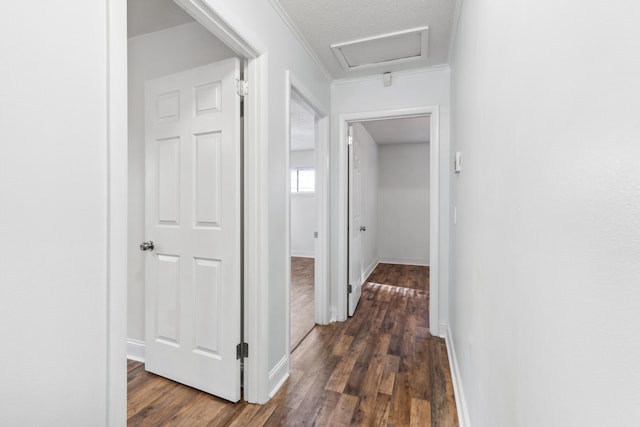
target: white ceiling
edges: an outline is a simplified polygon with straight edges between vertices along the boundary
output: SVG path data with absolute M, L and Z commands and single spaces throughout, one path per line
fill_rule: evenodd
M 362 124 L 373 139 L 378 145 L 393 144 L 422 143 L 430 142 L 430 122 L 429 117 L 414 117 L 412 118 L 388 119 L 362 122 Z
M 278 2 L 328 71 L 336 79 L 347 78 L 393 71 L 447 64 L 452 25 L 458 1 L 453 0 L 312 0 L 271 0 Z M 366 69 L 345 71 L 340 64 L 331 48 L 331 45 L 412 29 L 428 25 L 428 58 L 391 65 L 381 65 Z
M 447 64 L 449 47 L 453 20 L 460 0 L 270 0 L 278 11 L 286 14 L 312 51 L 333 78 L 338 79 Z M 374 37 L 386 34 L 428 26 L 427 39 L 427 57 L 393 64 L 382 64 L 345 71 L 331 48 L 332 45 Z M 128 36 L 133 37 L 194 21 L 192 17 L 185 12 L 171 0 L 128 0 Z M 385 48 L 382 41 L 378 47 L 373 43 L 365 43 L 357 54 L 366 57 L 376 57 Z
M 128 22 L 128 36 L 129 38 L 161 30 L 194 21 L 192 17 L 184 11 L 171 0 L 128 0 L 127 4 Z
M 307 106 L 295 94 L 292 94 L 290 112 L 291 116 L 290 120 L 291 134 L 291 151 L 312 150 L 315 148 L 315 116 Z

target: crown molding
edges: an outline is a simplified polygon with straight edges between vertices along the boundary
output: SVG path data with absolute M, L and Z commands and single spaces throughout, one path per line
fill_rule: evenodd
M 417 74 L 429 73 L 432 72 L 447 71 L 451 70 L 449 64 L 439 64 L 439 65 L 396 71 L 390 72 L 394 78 Z M 333 80 L 332 84 L 335 85 L 351 84 L 374 80 L 380 80 L 382 73 L 378 73 L 357 77 Z
M 325 66 L 307 41 L 298 28 L 277 0 L 269 0 L 270 4 L 286 25 L 294 36 L 316 64 L 330 83 L 335 80 L 334 78 Z

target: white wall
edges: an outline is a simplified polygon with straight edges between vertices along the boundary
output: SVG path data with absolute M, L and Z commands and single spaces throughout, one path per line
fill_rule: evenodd
M 386 144 L 378 146 L 379 170 L 378 198 L 379 228 L 378 254 L 381 262 L 422 265 L 429 265 L 429 258 L 430 178 L 430 155 L 428 142 L 418 144 Z
M 107 236 L 116 232 L 107 221 L 107 210 L 120 204 L 120 190 L 108 185 L 120 182 L 120 177 L 107 177 L 108 168 L 118 175 L 120 163 L 108 165 L 107 155 L 118 150 L 119 128 L 108 146 L 108 122 L 120 121 L 117 98 L 107 104 L 107 94 L 117 89 L 109 86 L 108 70 L 118 71 L 123 58 L 116 54 L 107 61 L 107 48 L 117 50 L 111 43 L 125 32 L 124 1 L 90 2 L 71 0 L 64 2 L 38 2 L 36 14 L 32 3 L 12 2 L 2 5 L 0 45 L 3 53 L 0 69 L 3 77 L 0 121 L 7 143 L 0 164 L 2 267 L 0 271 L 2 311 L 2 365 L 12 367 L 1 372 L 3 409 L 0 425 L 105 425 L 107 398 L 106 377 L 117 378 L 115 388 L 124 389 L 124 364 L 107 373 L 107 303 L 119 298 L 119 285 L 107 290 L 107 282 L 119 283 L 119 277 L 107 276 L 119 268 L 119 245 L 108 247 Z M 223 21 L 246 37 L 262 54 L 259 93 L 253 93 L 265 106 L 259 110 L 261 154 L 256 161 L 260 168 L 257 208 L 266 226 L 260 228 L 259 242 L 265 246 L 258 263 L 265 306 L 259 306 L 265 345 L 253 344 L 268 356 L 257 379 L 258 395 L 252 397 L 263 402 L 288 372 L 286 336 L 287 293 L 285 236 L 286 230 L 286 124 L 285 110 L 287 95 L 285 74 L 288 69 L 327 112 L 330 105 L 330 85 L 326 76 L 290 32 L 270 4 L 262 0 L 204 0 L 216 10 Z M 126 338 L 124 330 L 108 332 L 114 340 Z M 108 15 L 118 15 L 107 32 Z M 125 317 L 124 311 L 113 310 L 110 314 Z M 110 397 L 121 404 L 122 394 Z
M 462 172 L 452 180 L 458 219 L 454 229 L 454 272 L 451 290 L 451 331 L 472 426 L 637 426 L 640 418 L 640 341 L 637 334 L 640 323 L 640 174 L 637 167 L 640 156 L 640 80 L 639 31 L 640 3 L 631 0 L 578 2 L 482 0 L 463 4 L 452 69 L 452 122 L 454 150 L 463 152 Z
M 107 158 L 106 15 L 104 3 L 70 0 L 65 2 L 40 2 L 36 5 L 25 2 L 4 2 L 0 15 L 0 76 L 0 123 L 3 139 L 0 161 L 0 257 L 0 384 L 0 425 L 59 426 L 80 425 L 105 426 L 107 406 L 107 213 Z
M 317 212 L 316 197 L 315 193 L 304 193 L 296 194 L 292 193 L 290 206 L 291 212 L 291 256 L 311 257 L 315 257 L 315 242 L 314 233 L 317 227 Z M 315 150 L 298 150 L 291 152 L 290 163 L 292 169 L 299 168 L 311 168 L 315 169 L 316 164 L 315 155 Z
M 393 85 L 385 88 L 380 75 L 359 79 L 335 81 L 332 86 L 332 147 L 331 160 L 333 165 L 331 186 L 332 194 L 338 194 L 338 171 L 335 169 L 338 163 L 338 148 L 339 141 L 338 116 L 342 114 L 428 106 L 440 106 L 440 156 L 439 163 L 441 174 L 439 186 L 440 198 L 440 208 L 439 245 L 440 249 L 439 270 L 440 277 L 439 290 L 439 315 L 441 324 L 448 320 L 449 240 L 449 175 L 445 172 L 450 169 L 449 128 L 449 70 L 414 70 L 412 71 L 393 73 Z M 338 239 L 338 209 L 334 203 L 331 208 L 332 240 L 332 266 L 337 265 Z M 338 290 L 338 283 L 344 283 L 344 279 L 338 277 L 336 269 L 332 267 L 332 310 L 337 310 L 336 301 Z M 435 325 L 432 330 L 436 333 Z
M 128 253 L 128 336 L 130 340 L 145 341 L 144 307 L 144 253 L 139 250 L 140 243 L 145 240 L 144 214 L 145 208 L 145 138 L 144 83 L 149 80 L 235 56 L 230 50 L 196 21 L 156 32 L 135 37 L 128 39 L 128 68 L 129 90 L 128 110 L 129 122 L 129 194 Z
M 371 136 L 361 123 L 355 123 L 353 126 L 353 139 L 358 143 L 360 162 L 362 203 L 361 210 L 361 225 L 366 226 L 366 231 L 361 232 L 362 252 L 361 250 L 364 281 L 368 276 L 378 263 L 378 174 L 378 146 Z

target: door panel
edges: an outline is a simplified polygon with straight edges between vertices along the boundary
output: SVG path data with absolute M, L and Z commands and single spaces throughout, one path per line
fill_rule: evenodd
M 195 184 L 196 188 L 195 198 L 196 214 L 196 226 L 201 227 L 220 227 L 220 210 L 222 203 L 220 199 L 221 193 L 220 189 L 221 179 L 221 133 L 212 133 L 196 136 L 196 161 L 195 165 L 196 169 L 196 180 Z
M 232 59 L 178 73 L 148 82 L 146 90 L 146 239 L 154 242 L 155 250 L 146 254 L 146 370 L 232 401 L 240 399 L 240 361 L 236 359 L 236 346 L 240 341 L 240 249 L 240 170 L 240 100 L 235 91 L 235 81 L 239 76 L 239 60 Z
M 157 218 L 159 224 L 168 224 L 177 225 L 180 201 L 179 197 L 180 171 L 180 137 L 175 137 L 156 141 L 154 149 L 158 152 L 156 154 L 158 161 L 157 173 L 158 209 Z

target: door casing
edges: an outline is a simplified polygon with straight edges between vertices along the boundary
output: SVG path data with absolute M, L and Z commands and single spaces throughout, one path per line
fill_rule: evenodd
M 348 229 L 348 207 L 349 201 L 348 190 L 348 127 L 352 123 L 384 119 L 391 119 L 422 116 L 428 116 L 430 120 L 430 240 L 430 275 L 429 322 L 431 334 L 440 336 L 439 307 L 439 201 L 440 197 L 439 184 L 440 179 L 439 156 L 439 105 L 410 108 L 405 108 L 343 114 L 338 115 L 339 136 L 338 177 L 338 192 L 337 196 L 338 210 L 338 229 L 337 272 L 340 279 L 336 299 L 336 316 L 338 321 L 346 321 L 348 312 L 347 297 L 347 285 L 349 280 L 348 245 L 349 234 Z

